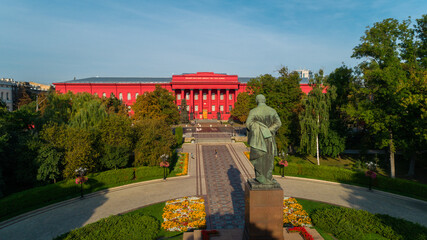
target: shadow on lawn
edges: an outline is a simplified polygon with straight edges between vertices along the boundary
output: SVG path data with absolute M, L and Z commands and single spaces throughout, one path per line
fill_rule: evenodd
M 51 239 L 70 230 L 84 226 L 91 218 L 97 209 L 107 201 L 105 195 L 109 190 L 104 190 L 94 194 L 85 195 L 82 199 L 78 197 L 46 206 L 42 208 L 23 214 L 0 223 L 0 234 L 3 239 Z M 75 184 L 66 186 L 54 185 L 50 186 L 50 192 L 60 192 L 69 196 L 80 196 L 80 185 Z M 47 196 L 39 196 L 44 198 L 45 201 L 54 201 Z M 97 184 L 93 179 L 88 185 Z M 36 199 L 23 199 L 23 201 L 30 201 Z

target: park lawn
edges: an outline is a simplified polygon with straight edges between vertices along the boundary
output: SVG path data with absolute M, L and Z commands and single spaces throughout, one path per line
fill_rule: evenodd
M 80 196 L 80 185 L 76 185 L 73 179 L 61 181 L 57 183 L 29 189 L 9 195 L 0 199 L 0 222 L 18 215 L 52 204 Z M 83 186 L 83 190 L 84 194 L 91 193 L 110 188 L 144 181 L 163 178 L 163 168 L 159 167 L 151 167 L 143 166 L 143 167 L 119 169 L 89 174 L 87 182 Z M 171 167 L 173 170 L 169 172 L 168 177 L 173 177 L 181 174 L 184 169 L 183 162 L 183 158 L 180 157 Z

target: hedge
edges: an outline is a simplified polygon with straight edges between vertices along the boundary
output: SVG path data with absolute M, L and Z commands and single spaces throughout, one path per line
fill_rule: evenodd
M 51 184 L 26 190 L 21 192 L 15 193 L 0 199 L 0 220 L 4 220 L 11 217 L 54 203 L 69 199 L 80 195 L 80 186 L 75 184 L 74 179 L 70 179 L 59 182 L 55 184 Z M 98 173 L 93 173 L 88 175 L 88 181 L 83 185 L 84 193 L 89 193 L 116 186 L 142 181 L 161 178 L 163 177 L 163 169 L 160 167 L 152 167 L 144 166 L 144 167 L 120 169 L 107 171 Z M 177 172 L 171 171 L 168 176 L 175 176 Z
M 346 208 L 334 207 L 314 210 L 311 216 L 314 225 L 327 232 L 331 233 L 336 237 L 341 240 L 366 239 L 383 239 L 398 240 L 402 239 L 419 240 L 423 240 L 427 239 L 427 228 L 418 224 L 401 219 L 394 218 L 387 215 L 373 214 L 363 210 L 358 210 Z
M 139 214 L 129 214 L 131 215 L 116 216 L 112 216 L 102 219 L 101 220 L 78 229 L 73 230 L 54 239 L 57 240 L 86 240 L 99 239 L 130 240 L 138 240 L 142 239 L 147 240 L 155 240 L 160 229 L 160 226 L 158 221 L 152 217 Z
M 299 164 L 290 162 L 284 171 L 285 176 L 294 176 L 312 178 L 343 183 L 353 184 L 361 186 L 368 186 L 369 180 L 365 175 L 365 173 L 360 171 L 355 171 L 343 168 L 337 167 L 307 164 Z M 373 188 L 416 198 L 423 200 L 427 200 L 427 185 L 399 178 L 391 178 L 379 175 L 377 175 L 377 179 L 375 179 Z M 276 165 L 273 174 L 280 175 L 280 167 Z

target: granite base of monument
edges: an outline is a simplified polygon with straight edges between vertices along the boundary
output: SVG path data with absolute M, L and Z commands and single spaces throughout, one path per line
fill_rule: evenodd
M 248 240 L 283 240 L 283 190 L 279 185 L 275 185 L 268 188 L 261 187 L 252 181 L 250 181 L 245 184 L 245 226 L 243 239 Z

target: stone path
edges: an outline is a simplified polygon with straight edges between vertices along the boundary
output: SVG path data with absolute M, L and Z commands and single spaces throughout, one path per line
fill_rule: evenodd
M 242 187 L 243 179 L 239 170 L 228 149 L 225 145 L 205 145 L 207 146 L 202 146 L 204 169 L 207 186 L 207 225 L 208 229 L 232 229 L 239 228 L 243 229 L 244 225 L 244 216 L 245 208 L 244 191 Z M 217 151 L 217 155 L 216 157 L 215 151 Z

